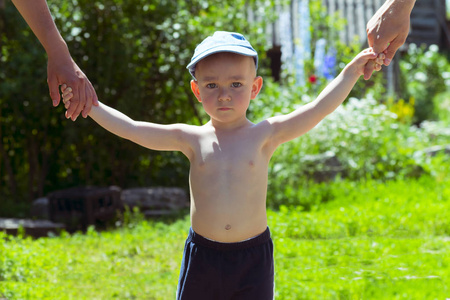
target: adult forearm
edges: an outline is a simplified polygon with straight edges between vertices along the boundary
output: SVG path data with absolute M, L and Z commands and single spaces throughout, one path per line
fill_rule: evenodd
M 60 58 L 65 57 L 70 60 L 70 55 L 66 44 L 59 32 L 52 18 L 47 4 L 45 0 L 12 0 L 13 4 L 14 4 L 42 45 L 49 56 L 57 56 Z
M 410 13 L 413 8 L 415 4 L 416 0 L 386 0 L 386 1 L 383 5 L 383 6 L 387 5 L 388 7 L 396 9 L 400 9 L 403 11 L 409 12 Z

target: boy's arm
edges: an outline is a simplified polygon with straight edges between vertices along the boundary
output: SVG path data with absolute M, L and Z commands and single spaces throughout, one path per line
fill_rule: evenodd
M 382 62 L 381 56 L 384 58 L 384 54 L 380 54 L 378 59 L 372 49 L 366 49 L 357 55 L 344 69 L 319 95 L 315 100 L 301 107 L 289 114 L 275 117 L 268 119 L 268 122 L 273 125 L 272 143 L 279 145 L 298 137 L 304 134 L 313 128 L 323 119 L 332 112 L 345 100 L 360 76 L 364 74 L 364 68 L 367 63 L 379 64 L 375 69 L 380 70 Z M 375 57 L 378 60 L 375 62 Z
M 184 133 L 183 129 L 188 125 L 182 124 L 177 124 L 165 125 L 146 122 L 135 121 L 124 114 L 100 102 L 98 107 L 93 106 L 89 115 L 94 120 L 105 129 L 123 138 L 127 139 L 147 148 L 155 150 L 168 151 L 184 151 Z
M 89 114 L 91 118 L 104 128 L 114 134 L 134 142 L 149 149 L 165 151 L 181 151 L 187 155 L 189 154 L 189 147 L 187 143 L 187 139 L 188 125 L 184 124 L 180 124 L 164 125 L 147 122 L 134 121 L 124 114 L 100 102 L 98 106 L 93 106 Z M 63 95 L 63 101 L 67 109 L 71 106 L 72 89 L 63 83 L 61 88 Z

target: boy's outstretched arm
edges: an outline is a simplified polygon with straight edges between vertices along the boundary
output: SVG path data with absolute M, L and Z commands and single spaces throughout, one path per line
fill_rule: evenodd
M 343 70 L 319 95 L 315 100 L 297 109 L 291 113 L 286 115 L 278 116 L 268 119 L 269 123 L 273 124 L 273 131 L 272 138 L 276 139 L 273 142 L 277 145 L 287 142 L 304 134 L 313 128 L 323 119 L 332 112 L 345 100 L 360 76 L 364 75 L 365 66 L 369 63 L 376 64 L 375 70 L 380 70 L 385 55 L 382 52 L 378 57 L 370 47 L 358 54 Z
M 124 114 L 100 102 L 98 106 L 93 106 L 89 114 L 91 118 L 104 128 L 114 134 L 134 142 L 149 149 L 165 151 L 181 151 L 186 154 L 189 148 L 186 143 L 187 137 L 186 133 L 189 126 L 185 124 L 179 124 L 165 125 L 146 122 L 135 121 Z M 67 110 L 71 105 L 70 100 L 73 96 L 71 88 L 64 84 L 61 88 L 63 95 L 63 100 Z

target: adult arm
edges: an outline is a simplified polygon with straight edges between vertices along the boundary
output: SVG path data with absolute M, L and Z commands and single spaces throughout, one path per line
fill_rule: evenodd
M 87 117 L 92 105 L 98 105 L 96 93 L 92 85 L 86 76 L 73 60 L 69 52 L 67 45 L 58 30 L 52 18 L 47 4 L 45 0 L 11 0 L 14 4 L 44 48 L 48 56 L 47 79 L 50 95 L 54 106 L 60 105 L 59 85 L 65 83 L 73 88 L 74 95 L 70 109 L 66 112 L 66 117 L 75 120 L 82 111 L 83 117 Z
M 399 47 L 403 45 L 408 35 L 410 26 L 410 15 L 415 3 L 415 0 L 387 0 L 378 10 L 369 21 L 366 28 L 369 47 L 372 47 L 376 53 L 384 52 L 386 56 L 384 63 L 386 66 L 389 65 Z M 373 70 L 372 65 L 369 64 L 365 70 L 365 78 L 370 78 Z

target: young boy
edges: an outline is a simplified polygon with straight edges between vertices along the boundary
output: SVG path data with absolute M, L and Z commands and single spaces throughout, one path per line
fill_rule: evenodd
M 258 60 L 257 53 L 241 34 L 228 32 L 217 32 L 197 46 L 191 62 L 187 67 L 194 78 L 190 83 L 192 91 L 210 117 L 210 121 L 202 126 L 195 126 L 184 124 L 163 125 L 132 120 L 121 113 L 101 103 L 98 107 L 93 107 L 89 115 L 102 126 L 113 133 L 150 149 L 170 151 L 181 151 L 190 161 L 191 227 L 185 246 L 176 299 L 273 299 L 274 278 L 273 247 L 266 216 L 266 197 L 269 160 L 278 146 L 306 133 L 343 102 L 360 76 L 364 73 L 365 64 L 373 63 L 378 71 L 383 61 L 383 53 L 379 57 L 369 48 L 358 54 L 324 90 L 316 100 L 286 115 L 276 116 L 255 124 L 245 117 L 250 103 L 261 90 L 263 79 L 256 75 Z M 63 98 L 66 108 L 70 107 L 71 89 L 63 85 Z

